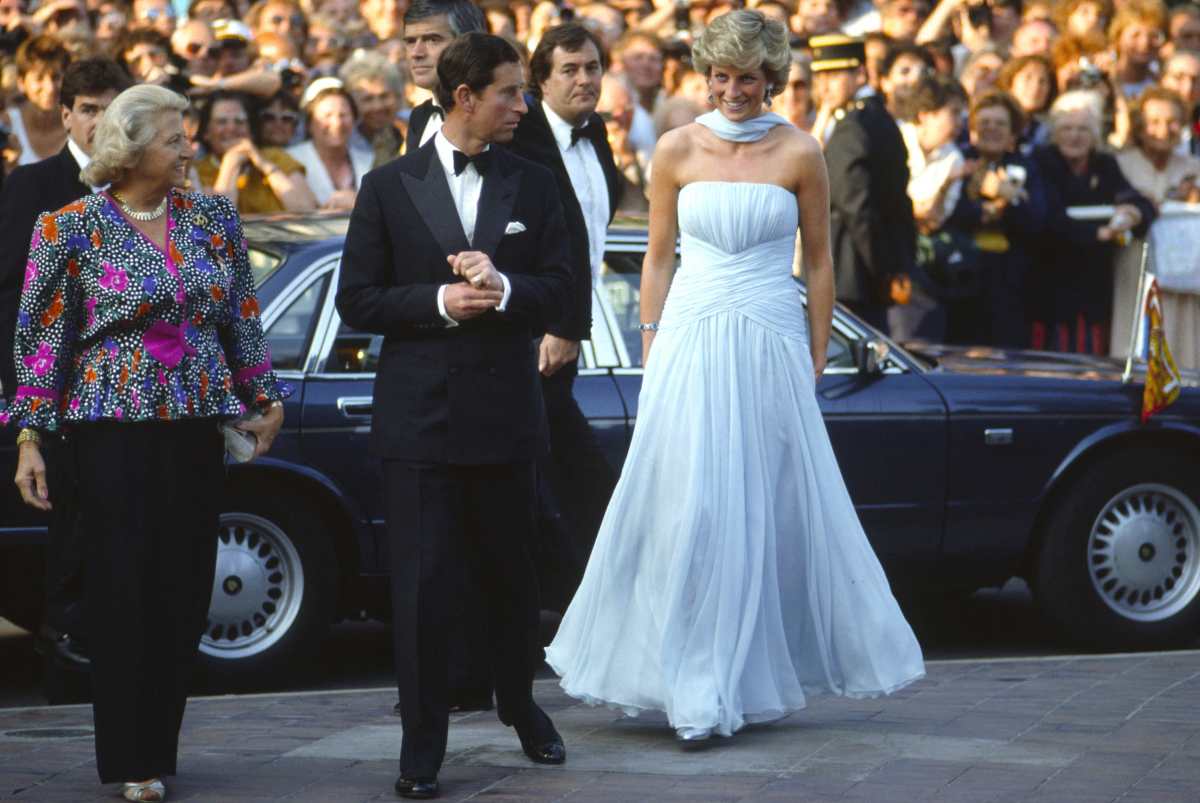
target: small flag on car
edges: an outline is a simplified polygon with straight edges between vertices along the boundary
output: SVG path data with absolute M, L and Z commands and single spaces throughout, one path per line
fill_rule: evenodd
M 1174 402 L 1180 394 L 1181 377 L 1168 348 L 1163 328 L 1163 315 L 1157 282 L 1152 276 L 1147 276 L 1147 280 L 1142 320 L 1143 331 L 1141 340 L 1147 365 L 1141 417 L 1142 423 Z

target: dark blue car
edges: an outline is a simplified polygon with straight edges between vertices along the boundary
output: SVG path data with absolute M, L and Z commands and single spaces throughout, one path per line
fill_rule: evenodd
M 1139 647 L 1169 644 L 1196 637 L 1200 615 L 1200 393 L 1192 376 L 1179 401 L 1147 425 L 1139 424 L 1141 383 L 1122 385 L 1117 362 L 1070 355 L 936 347 L 903 349 L 838 307 L 825 375 L 817 386 L 820 402 L 850 494 L 895 587 L 918 593 L 967 591 L 1025 576 L 1045 613 L 1069 639 L 1099 647 Z M 297 388 L 286 407 L 286 425 L 268 458 L 230 468 L 229 498 L 220 533 L 219 563 L 203 650 L 211 670 L 233 677 L 261 676 L 285 667 L 316 648 L 332 622 L 344 617 L 387 616 L 387 549 L 379 475 L 367 452 L 374 373 L 382 338 L 353 331 L 340 322 L 333 301 L 346 218 L 253 220 L 246 228 L 276 369 Z M 593 339 L 582 348 L 576 397 L 614 467 L 621 465 L 635 419 L 642 376 L 638 310 L 639 271 L 646 244 L 645 221 L 624 220 L 610 229 L 605 269 L 594 299 Z M 8 485 L 0 537 L 0 613 L 25 625 L 37 622 L 44 523 Z M 10 477 L 15 453 L 7 439 L 0 456 Z

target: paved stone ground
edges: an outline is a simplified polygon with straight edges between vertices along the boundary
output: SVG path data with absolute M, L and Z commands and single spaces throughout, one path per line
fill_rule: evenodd
M 464 714 L 452 723 L 448 759 L 441 775 L 443 799 L 493 801 L 834 801 L 1045 801 L 1052 803 L 1200 801 L 1200 651 L 1117 656 L 929 663 L 927 678 L 891 697 L 871 700 L 813 699 L 809 708 L 775 725 L 753 728 L 700 749 L 681 750 L 662 718 L 624 719 L 611 711 L 579 705 L 563 695 L 553 681 L 538 681 L 537 696 L 555 720 L 568 745 L 568 764 L 561 768 L 535 767 L 525 760 L 514 736 L 489 713 Z M 182 738 L 180 776 L 167 781 L 174 801 L 359 801 L 392 799 L 400 732 L 389 690 L 201 698 L 190 702 Z M 89 706 L 0 710 L 0 800 L 62 801 L 115 800 L 115 788 L 96 784 Z M 65 730 L 58 739 L 38 735 L 39 729 Z

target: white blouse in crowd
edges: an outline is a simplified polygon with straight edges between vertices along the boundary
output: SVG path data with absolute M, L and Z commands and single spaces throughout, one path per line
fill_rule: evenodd
M 909 122 L 902 122 L 899 127 L 907 149 L 910 179 L 906 191 L 916 207 L 935 198 L 945 185 L 949 185 L 936 219 L 943 222 L 954 209 L 960 197 L 963 183 L 961 178 L 951 181 L 951 176 L 960 169 L 965 160 L 961 152 L 954 142 L 947 142 L 929 154 L 925 153 L 919 142 L 915 125 Z
M 305 169 L 305 178 L 319 205 L 324 205 L 337 189 L 325 166 L 316 150 L 315 145 L 309 140 L 286 148 L 287 153 L 303 165 Z M 362 178 L 372 167 L 374 159 L 373 150 L 351 146 L 348 151 L 354 177 L 354 190 L 360 187 Z

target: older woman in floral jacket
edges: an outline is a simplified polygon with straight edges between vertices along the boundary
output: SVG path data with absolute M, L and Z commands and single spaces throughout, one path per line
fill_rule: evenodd
M 125 91 L 115 99 L 97 128 L 93 159 L 82 177 L 87 184 L 111 188 L 41 216 L 33 236 L 18 315 L 15 352 L 18 387 L 6 416 L 20 425 L 17 483 L 26 502 L 43 510 L 53 503 L 55 489 L 47 488 L 39 444 L 42 433 L 63 432 L 77 470 L 79 510 L 87 546 L 85 606 L 92 661 L 97 762 L 101 783 L 122 782 L 129 800 L 163 800 L 166 793 L 161 776 L 173 774 L 188 682 L 211 595 L 224 468 L 220 423 L 234 419 L 257 438 L 257 454 L 267 450 L 280 427 L 285 389 L 276 380 L 261 327 L 240 219 L 227 198 L 184 194 L 191 150 L 181 122 L 186 100 L 165 88 L 143 85 Z M 251 421 L 242 416 L 250 409 L 264 414 Z

